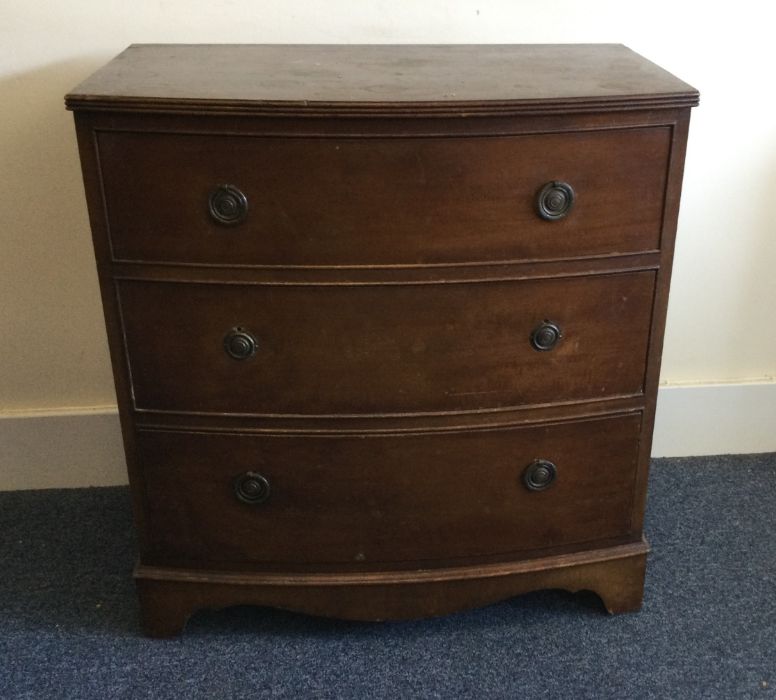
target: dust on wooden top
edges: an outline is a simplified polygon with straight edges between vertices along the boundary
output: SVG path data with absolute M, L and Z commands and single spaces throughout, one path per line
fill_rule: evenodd
M 166 45 L 132 45 L 68 94 L 65 101 L 69 109 L 201 113 L 262 113 L 280 115 L 420 116 L 425 115 L 507 114 L 687 107 L 698 103 L 698 91 L 624 46 L 615 44 L 516 45 Z

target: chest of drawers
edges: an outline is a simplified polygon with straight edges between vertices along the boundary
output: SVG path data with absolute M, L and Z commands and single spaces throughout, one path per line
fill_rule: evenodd
M 646 554 L 642 526 L 660 356 L 690 109 L 698 92 L 622 46 L 140 46 L 132 46 L 66 97 L 75 118 L 140 546 L 136 577 L 145 629 L 152 636 L 174 635 L 196 609 L 255 603 L 350 619 L 383 620 L 442 614 L 541 588 L 596 591 L 610 613 L 635 609 L 641 605 Z

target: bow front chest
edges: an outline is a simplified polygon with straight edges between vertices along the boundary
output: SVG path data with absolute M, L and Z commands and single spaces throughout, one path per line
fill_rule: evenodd
M 382 620 L 442 614 L 542 588 L 595 591 L 611 613 L 640 607 L 647 547 L 642 527 L 659 366 L 690 108 L 699 99 L 696 90 L 620 45 L 500 46 L 255 46 L 135 45 L 66 96 L 75 118 L 138 534 L 139 559 L 135 572 L 145 628 L 150 635 L 175 635 L 196 609 L 253 603 L 351 619 Z

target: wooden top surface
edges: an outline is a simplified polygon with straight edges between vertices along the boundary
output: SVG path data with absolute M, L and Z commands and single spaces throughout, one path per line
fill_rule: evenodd
M 698 104 L 698 91 L 624 46 L 615 44 L 515 45 L 165 45 L 132 45 L 73 90 L 65 99 L 69 109 L 103 109 L 127 111 L 260 113 L 306 115 L 376 115 L 541 113 L 691 106 Z

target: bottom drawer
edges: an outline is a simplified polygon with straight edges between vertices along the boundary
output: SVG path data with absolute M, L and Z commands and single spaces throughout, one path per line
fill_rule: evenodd
M 148 562 L 229 564 L 293 564 L 427 561 L 504 554 L 622 536 L 629 533 L 641 415 L 631 415 L 520 427 L 441 433 L 355 436 L 278 436 L 149 430 L 138 431 L 137 456 L 146 491 L 144 560 Z M 540 489 L 553 471 L 556 475 L 547 488 Z M 526 483 L 529 468 L 533 481 Z

